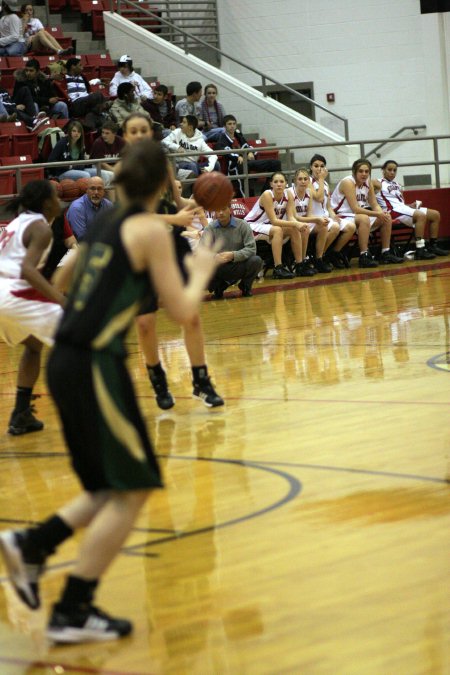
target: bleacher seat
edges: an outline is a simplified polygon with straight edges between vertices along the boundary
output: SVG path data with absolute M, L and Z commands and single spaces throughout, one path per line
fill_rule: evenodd
M 66 8 L 66 0 L 49 0 L 49 8 L 50 12 L 60 13 L 62 9 Z
M 0 171 L 0 195 L 11 195 L 15 194 L 15 190 L 16 184 L 15 175 L 14 171 L 9 170 L 5 171 Z M 0 200 L 0 204 L 4 204 L 6 200 Z
M 31 181 L 44 179 L 44 168 L 39 168 L 32 165 L 32 157 L 29 155 L 23 155 L 21 156 L 8 156 L 0 159 L 0 165 L 5 166 L 23 164 L 25 168 L 20 171 L 20 178 L 22 187 Z M 14 191 L 17 191 L 18 186 L 14 180 Z
M 255 150 L 258 154 L 258 159 L 274 159 L 279 160 L 279 154 L 278 150 L 267 150 L 267 151 L 260 149 L 267 146 L 267 141 L 263 138 L 259 139 L 252 139 L 248 140 L 248 144 L 255 148 Z
M 11 139 L 9 134 L 3 134 L 1 130 L 1 128 L 2 124 L 0 122 L 0 156 L 8 155 L 10 151 L 11 143 Z
M 85 60 L 86 64 L 91 65 L 98 67 L 103 66 L 116 66 L 112 60 L 110 55 L 105 53 L 99 54 L 85 54 Z
M 11 143 L 11 156 L 30 155 L 34 162 L 38 157 L 38 136 L 26 130 L 26 133 L 16 133 L 12 136 Z
M 9 67 L 15 70 L 18 69 L 24 68 L 27 61 L 29 61 L 32 57 L 24 55 L 25 56 L 8 56 L 8 61 Z
M 4 71 L 0 69 L 2 74 L 1 81 L 1 86 L 8 91 L 11 96 L 15 85 L 14 71 L 12 70 L 8 71 Z

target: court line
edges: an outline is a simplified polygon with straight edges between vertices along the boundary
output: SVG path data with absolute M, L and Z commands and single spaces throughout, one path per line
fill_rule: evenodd
M 263 508 L 245 515 L 214 525 L 208 526 L 194 530 L 178 533 L 142 544 L 138 544 L 128 547 L 124 547 L 122 552 L 131 556 L 142 556 L 146 557 L 148 553 L 137 552 L 139 548 L 147 547 L 165 543 L 221 529 L 256 518 L 282 507 L 299 495 L 302 489 L 302 485 L 300 481 L 289 473 L 260 465 L 260 463 L 249 460 L 236 460 L 224 458 L 214 458 L 175 456 L 168 454 L 157 454 L 158 458 L 172 459 L 186 461 L 202 461 L 236 465 L 240 467 L 244 466 L 274 473 L 288 482 L 289 490 L 286 495 L 277 501 Z
M 83 673 L 97 675 L 153 675 L 148 671 L 127 671 L 105 670 L 100 668 L 85 666 L 77 666 L 57 661 L 47 661 L 41 660 L 37 661 L 17 658 L 4 657 L 0 656 L 0 663 L 37 668 L 53 668 L 57 673 L 56 668 L 62 668 L 64 672 Z
M 442 478 L 412 474 L 384 471 L 357 468 L 353 467 L 345 467 L 321 465 L 279 461 L 272 461 L 258 460 L 258 463 L 266 465 L 284 466 L 294 468 L 302 468 L 316 470 L 350 473 L 395 478 L 399 478 L 409 480 L 414 480 L 426 482 L 432 482 L 445 484 L 449 484 L 449 480 Z

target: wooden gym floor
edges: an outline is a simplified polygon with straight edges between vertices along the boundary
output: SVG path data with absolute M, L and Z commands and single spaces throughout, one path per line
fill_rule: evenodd
M 119 642 L 54 648 L 46 644 L 42 632 L 47 613 L 76 554 L 76 541 L 63 544 L 42 581 L 43 611 L 27 613 L 15 599 L 0 566 L 0 675 L 94 674 L 113 675 L 450 675 L 450 484 L 450 319 L 450 262 L 444 258 L 436 262 L 322 276 L 311 281 L 274 282 L 269 279 L 257 285 L 253 299 L 231 298 L 203 303 L 202 311 L 210 372 L 227 405 L 212 411 L 191 398 L 189 365 L 178 328 L 169 323 L 161 311 L 159 321 L 163 359 L 176 400 L 176 408 L 163 414 L 154 401 L 133 332 L 130 336 L 130 365 L 143 410 L 163 468 L 167 489 L 152 494 L 127 544 L 101 584 L 98 605 L 135 621 L 135 634 Z M 70 469 L 55 413 L 42 376 L 36 389 L 38 414 L 46 423 L 45 431 L 16 439 L 4 433 L 14 397 L 17 362 L 21 351 L 0 345 L 0 529 L 38 522 L 79 490 Z

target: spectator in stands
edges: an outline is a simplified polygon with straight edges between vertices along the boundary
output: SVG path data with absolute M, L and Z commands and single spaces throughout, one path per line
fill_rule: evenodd
M 118 158 L 122 149 L 126 144 L 124 139 L 117 135 L 118 125 L 111 121 L 107 121 L 102 125 L 101 132 L 101 137 L 96 139 L 93 144 L 90 151 L 90 159 L 113 158 Z M 114 164 L 110 164 L 106 162 L 101 164 L 101 170 L 114 171 Z
M 134 85 L 130 82 L 123 82 L 118 86 L 117 93 L 117 97 L 114 101 L 110 109 L 110 114 L 121 127 L 126 118 L 133 113 L 138 113 L 146 115 L 150 119 L 149 113 L 144 109 L 136 96 Z
M 65 76 L 65 82 L 70 103 L 69 105 L 71 117 L 78 117 L 82 118 L 92 111 L 101 111 L 108 107 L 108 103 L 101 92 L 97 92 L 91 93 L 90 85 L 88 81 L 82 73 L 83 67 L 79 58 L 72 57 L 67 60 L 66 65 L 67 72 Z
M 230 176 L 237 176 L 243 173 L 244 163 L 244 159 L 242 154 L 231 152 L 235 149 L 251 148 L 243 135 L 237 128 L 237 122 L 234 115 L 228 114 L 223 119 L 225 129 L 216 140 L 215 150 L 230 150 L 230 154 L 225 156 L 227 163 L 227 174 Z M 248 166 L 248 171 L 252 170 L 256 172 L 269 172 L 272 174 L 281 170 L 281 161 L 273 159 L 256 159 L 257 155 L 252 150 L 247 154 Z M 235 197 L 245 197 L 241 180 L 238 179 L 235 184 Z M 269 177 L 263 189 L 268 189 L 270 181 Z
M 142 103 L 153 98 L 153 91 L 149 84 L 137 73 L 134 71 L 132 59 L 127 55 L 123 55 L 119 58 L 118 65 L 118 70 L 110 82 L 109 91 L 110 96 L 114 96 L 118 95 L 118 88 L 120 84 L 127 82 L 131 83 L 133 85 L 136 96 L 140 101 Z
M 74 160 L 73 161 L 88 159 L 85 149 L 84 136 L 84 132 L 82 124 L 76 120 L 72 120 L 67 127 L 67 135 L 58 141 L 48 157 L 48 163 Z M 96 168 L 86 167 L 81 165 L 74 168 L 69 166 L 68 168 L 62 167 L 53 167 L 49 169 L 50 174 L 57 177 L 61 180 L 67 178 L 75 180 L 82 178 L 89 178 L 98 174 Z M 104 178 L 106 183 L 109 183 L 111 179 L 111 172 L 102 172 L 102 178 Z
M 13 99 L 17 105 L 23 102 L 21 98 L 24 94 L 19 91 L 23 88 L 29 89 L 34 103 L 34 112 L 27 108 L 26 111 L 29 115 L 44 112 L 53 116 L 68 119 L 68 109 L 67 104 L 59 99 L 58 93 L 51 79 L 46 76 L 41 70 L 38 59 L 29 59 L 23 69 L 19 69 L 15 71 L 15 83 L 13 93 Z
M 437 256 L 445 256 L 449 252 L 437 246 L 437 239 L 439 235 L 440 213 L 436 210 L 423 207 L 417 201 L 409 205 L 405 204 L 402 187 L 395 180 L 399 163 L 393 160 L 387 160 L 382 167 L 383 177 L 379 180 L 372 180 L 376 193 L 377 202 L 383 210 L 389 212 L 393 220 L 415 229 L 416 248 L 415 259 L 431 259 Z M 430 239 L 426 246 L 424 238 L 426 225 L 429 227 Z
M 89 179 L 86 193 L 71 203 L 67 212 L 67 219 L 78 242 L 83 240 L 92 224 L 100 214 L 113 207 L 112 202 L 105 197 L 105 186 L 103 180 L 99 176 L 95 176 Z
M 323 255 L 326 245 L 335 239 L 339 231 L 339 226 L 323 215 L 313 215 L 313 200 L 310 190 L 310 177 L 307 169 L 301 168 L 296 171 L 294 178 L 294 184 L 287 190 L 292 194 L 294 205 L 294 209 L 295 217 L 299 222 L 306 223 L 307 227 L 302 230 L 302 248 L 304 256 L 303 266 L 304 276 L 310 276 L 310 272 L 330 273 L 333 269 L 332 265 L 323 260 Z M 309 237 L 311 233 L 314 233 L 316 240 L 316 255 L 313 260 L 306 259 Z
M 326 179 L 328 175 L 328 171 L 326 167 L 326 158 L 319 154 L 315 154 L 310 161 L 310 178 L 311 184 L 309 189 L 312 199 L 312 211 L 313 215 L 324 216 L 327 220 L 327 233 L 324 248 L 321 249 L 318 235 L 316 241 L 316 256 L 320 256 L 320 251 L 326 251 L 326 256 L 327 262 L 331 263 L 336 269 L 342 269 L 349 266 L 348 262 L 342 251 L 354 234 L 356 230 L 355 224 L 350 220 L 339 218 L 334 212 L 331 206 L 329 187 Z M 338 238 L 332 237 L 333 224 L 337 225 L 338 229 L 337 234 Z M 335 241 L 334 247 L 330 250 L 329 246 Z
M 371 179 L 371 172 L 372 166 L 370 161 L 363 158 L 355 161 L 352 166 L 352 175 L 341 180 L 335 188 L 331 197 L 331 205 L 337 215 L 353 221 L 357 229 L 360 253 L 359 258 L 359 267 L 364 268 L 378 267 L 378 262 L 374 260 L 368 249 L 370 231 L 380 229 L 382 251 L 380 259 L 381 264 L 395 264 L 402 263 L 403 259 L 396 256 L 390 251 L 390 242 L 392 223 L 391 216 L 382 210 L 377 201 Z
M 153 100 L 148 100 L 142 105 L 150 115 L 153 121 L 162 125 L 167 130 L 172 130 L 176 128 L 176 119 L 175 108 L 172 97 L 169 97 L 169 91 L 166 85 L 160 84 L 153 90 Z M 162 135 L 168 135 L 167 131 Z
M 201 116 L 205 123 L 203 131 L 206 142 L 215 142 L 224 130 L 224 121 L 225 111 L 223 105 L 217 100 L 218 90 L 215 84 L 207 84 L 204 89 L 204 97 L 201 103 Z
M 2 13 L 0 20 L 0 55 L 5 56 L 22 56 L 27 50 L 27 44 L 23 32 L 22 21 L 17 14 L 20 10 L 17 0 L 3 0 L 1 9 Z
M 187 115 L 195 116 L 198 120 L 197 128 L 201 130 L 205 125 L 202 115 L 200 100 L 202 95 L 202 86 L 200 82 L 194 81 L 187 84 L 186 89 L 186 97 L 177 101 L 175 108 L 177 125 L 180 125 L 181 119 Z
M 261 239 L 267 241 L 271 244 L 274 266 L 273 277 L 277 279 L 290 279 L 296 276 L 305 276 L 305 269 L 303 264 L 302 243 L 301 233 L 307 226 L 296 221 L 292 195 L 286 190 L 287 184 L 285 175 L 281 172 L 275 172 L 271 178 L 271 189 L 264 191 L 245 219 L 249 224 L 257 240 Z M 282 264 L 282 249 L 285 236 L 289 238 L 295 261 L 295 275 Z
M 207 161 L 206 167 L 201 161 L 199 163 L 200 156 L 196 157 L 188 156 L 184 159 L 177 159 L 178 178 L 184 179 L 192 176 L 197 176 L 204 172 L 211 172 L 216 168 L 217 160 L 217 155 L 213 154 L 210 147 L 206 143 L 201 133 L 197 128 L 198 119 L 192 115 L 184 115 L 181 120 L 181 127 L 172 131 L 162 142 L 171 152 L 182 152 L 187 154 L 192 151 L 205 153 Z
M 216 257 L 219 263 L 214 276 L 209 285 L 209 290 L 213 292 L 215 299 L 222 299 L 224 292 L 228 286 L 235 284 L 240 281 L 238 285 L 243 297 L 250 297 L 252 285 L 263 265 L 263 261 L 256 253 L 256 242 L 251 228 L 245 221 L 232 216 L 230 205 L 215 212 L 216 219 L 205 228 L 205 233 L 209 233 L 209 237 L 215 242 L 219 242 L 220 247 Z
M 26 40 L 27 50 L 36 52 L 45 51 L 52 51 L 61 56 L 69 55 L 73 53 L 72 47 L 64 49 L 52 35 L 44 29 L 42 22 L 38 18 L 34 17 L 34 10 L 32 4 L 23 4 L 20 9 L 23 28 L 23 33 Z

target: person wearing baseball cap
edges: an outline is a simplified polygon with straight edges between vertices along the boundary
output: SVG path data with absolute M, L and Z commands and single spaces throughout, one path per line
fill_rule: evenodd
M 117 90 L 119 85 L 125 82 L 129 82 L 133 84 L 136 97 L 142 103 L 147 100 L 153 99 L 153 91 L 149 85 L 139 74 L 134 71 L 132 58 L 126 54 L 123 54 L 118 61 L 118 69 L 110 83 L 109 90 L 110 96 L 117 96 Z
M 3 0 L 2 9 L 2 16 L 0 20 L 0 56 L 22 56 L 27 50 L 27 44 L 23 34 L 23 29 L 22 22 L 17 13 L 20 9 L 18 0 Z

